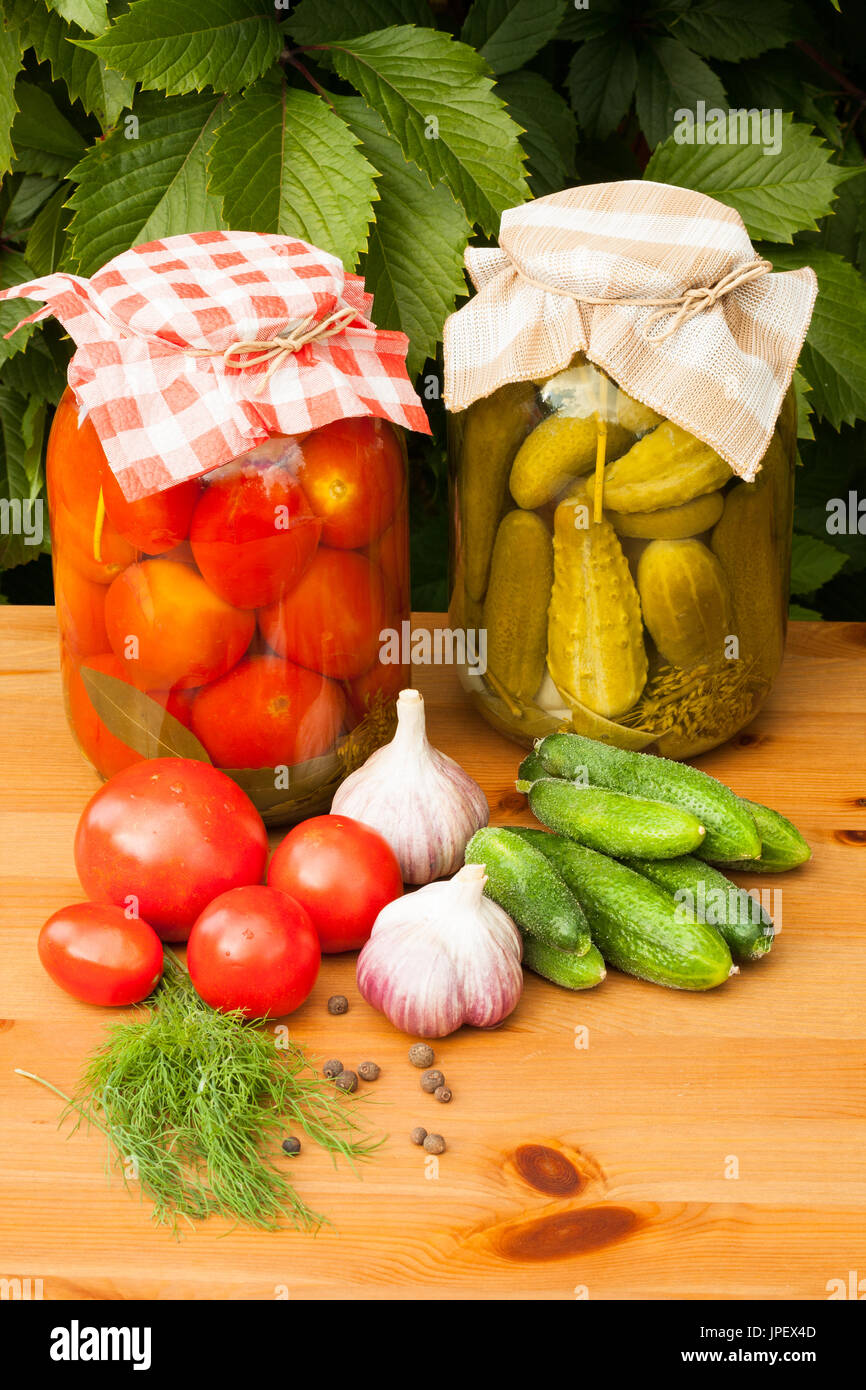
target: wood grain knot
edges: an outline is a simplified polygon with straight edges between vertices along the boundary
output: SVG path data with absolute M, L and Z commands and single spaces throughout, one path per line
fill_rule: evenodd
M 593 1251 L 623 1240 L 632 1234 L 640 1224 L 637 1214 L 627 1207 L 599 1205 L 551 1213 L 531 1220 L 508 1224 L 495 1231 L 495 1247 L 498 1254 L 512 1261 L 554 1261 Z
M 511 812 L 519 812 L 525 809 L 529 803 L 526 795 L 515 790 L 511 790 L 502 794 L 498 802 L 498 809 L 502 811 Z
M 737 740 L 737 745 L 744 748 L 753 746 L 759 744 L 762 740 L 756 735 L 748 733 L 742 733 Z
M 850 829 L 842 829 L 834 832 L 834 838 L 841 843 L 857 847 L 866 846 L 866 830 Z
M 15 1021 L 10 1019 L 0 1019 L 0 1033 L 10 1030 L 14 1025 Z
M 586 1186 L 586 1178 L 562 1152 L 541 1144 L 523 1144 L 515 1150 L 513 1157 L 516 1170 L 523 1179 L 538 1190 L 552 1196 L 569 1196 L 579 1193 Z

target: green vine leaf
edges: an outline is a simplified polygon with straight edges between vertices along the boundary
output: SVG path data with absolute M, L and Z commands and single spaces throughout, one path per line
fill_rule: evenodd
M 0 302 L 0 365 L 24 349 L 30 339 L 37 330 L 36 324 L 30 323 L 13 332 L 22 319 L 39 307 L 35 301 L 17 300 Z M 0 249 L 0 290 L 35 279 L 33 269 L 19 252 Z
M 109 27 L 108 5 L 106 0 L 45 0 L 48 7 L 59 14 L 67 22 L 75 25 L 83 31 L 93 35 L 100 35 Z
M 104 34 L 93 40 L 76 40 L 79 46 L 95 54 L 109 66 L 147 89 L 159 89 L 170 95 L 182 95 L 208 87 L 224 93 L 236 93 L 262 75 L 275 60 L 280 50 L 281 36 L 274 17 L 266 13 L 261 0 L 168 0 L 137 0 Z
M 112 734 L 123 743 L 146 758 L 161 757 L 181 757 L 210 763 L 210 757 L 194 734 L 150 696 L 118 678 L 83 664 L 79 668 L 80 676 L 96 713 Z
M 556 35 L 566 11 L 567 0 L 474 0 L 460 34 L 461 41 L 479 50 L 491 69 L 499 76 L 523 67 Z
M 537 197 L 557 191 L 571 183 L 575 177 L 575 150 L 577 135 L 574 115 L 565 101 L 546 79 L 534 71 L 511 72 L 498 80 L 496 89 L 512 117 L 523 130 L 521 143 L 528 160 L 528 172 L 532 196 Z
M 146 92 L 135 101 L 138 138 L 128 138 L 125 130 L 119 128 L 91 148 L 70 175 L 78 185 L 67 206 L 75 211 L 68 232 L 72 250 L 70 259 L 81 274 L 89 274 L 131 246 L 165 236 L 224 227 L 219 201 L 208 192 L 206 182 L 206 158 L 216 126 L 223 113 L 226 99 L 220 96 L 192 96 L 168 99 Z
M 738 210 L 752 238 L 791 243 L 794 233 L 817 227 L 817 220 L 831 212 L 838 184 L 863 171 L 863 165 L 848 167 L 832 162 L 830 150 L 809 126 L 795 122 L 788 113 L 781 118 L 779 153 L 765 155 L 763 142 L 740 144 L 678 143 L 674 135 L 655 151 L 644 173 L 647 179 L 688 187 L 707 194 Z M 710 126 L 693 128 L 696 139 L 710 134 Z
M 33 49 L 39 61 L 49 63 L 53 80 L 64 82 L 71 101 L 79 100 L 85 111 L 96 116 L 103 131 L 110 129 L 121 113 L 132 101 L 135 83 L 108 69 L 101 59 L 77 46 L 73 40 L 84 37 L 85 31 L 72 24 L 67 24 L 59 14 L 49 10 L 41 0 L 2 0 L 7 24 L 14 30 L 22 47 Z
M 619 32 L 602 35 L 580 46 L 573 58 L 567 75 L 572 104 L 581 127 L 591 139 L 603 139 L 611 133 L 628 110 L 636 87 L 638 67 L 637 53 L 628 36 Z
M 15 166 L 33 174 L 66 175 L 85 150 L 85 139 L 58 109 L 46 91 L 30 82 L 20 79 L 15 88 L 15 98 L 18 108 L 12 127 L 12 140 L 16 153 Z
M 837 574 L 846 562 L 846 556 L 829 544 L 814 537 L 795 532 L 793 537 L 791 569 L 791 593 L 795 595 L 808 595 L 820 588 Z
M 323 97 L 268 78 L 234 101 L 217 132 L 210 161 L 210 188 L 223 198 L 224 215 L 229 225 L 255 231 L 295 235 L 337 256 L 352 270 L 367 243 L 367 231 L 376 197 L 375 172 L 360 149 L 358 140 Z
M 13 147 L 11 137 L 12 125 L 18 109 L 14 95 L 15 81 L 21 65 L 21 52 L 19 39 L 16 33 L 0 28 L 0 176 L 11 170 L 13 159 Z
M 44 205 L 32 223 L 25 246 L 25 257 L 37 276 L 47 275 L 57 269 L 62 259 L 65 242 L 65 234 L 71 215 L 66 205 L 66 200 L 69 195 L 69 187 L 64 183 Z
M 810 418 L 813 412 L 813 406 L 808 397 L 812 389 L 810 384 L 800 369 L 796 367 L 792 380 L 797 407 L 797 440 L 814 440 L 814 429 Z
M 498 230 L 500 214 L 505 208 L 525 200 L 528 195 L 518 128 L 495 93 L 483 59 L 473 50 L 442 33 L 401 26 L 329 46 L 335 68 L 382 117 L 388 130 L 399 140 L 403 153 L 427 175 L 431 183 L 445 182 L 470 218 L 493 236 Z
M 866 280 L 841 256 L 821 248 L 804 245 L 792 247 L 766 247 L 766 251 L 779 271 L 811 264 L 818 278 L 819 290 L 808 334 L 801 353 L 800 366 L 812 389 L 812 403 L 819 418 L 828 420 L 836 429 L 866 417 L 866 338 L 862 329 L 866 318 Z
M 407 367 L 413 378 L 428 358 L 434 356 L 445 318 L 453 310 L 457 296 L 466 293 L 462 254 L 473 229 L 465 214 L 442 183 L 432 190 L 425 176 L 404 158 L 399 145 L 387 132 L 380 117 L 356 97 L 334 97 L 336 109 L 362 143 L 363 152 L 378 172 L 376 219 L 370 230 L 369 248 L 363 266 L 367 289 L 374 294 L 374 317 L 379 327 L 402 330 L 410 339 Z
M 801 36 L 801 26 L 796 23 L 791 7 L 786 0 L 761 0 L 744 14 L 742 0 L 698 0 L 675 19 L 670 26 L 675 35 L 692 50 L 703 57 L 735 62 L 756 57 L 769 49 L 781 47 Z
M 431 19 L 430 9 L 424 0 L 302 0 L 293 8 L 285 23 L 293 39 L 300 44 L 310 45 L 330 42 L 334 40 L 354 37 L 391 26 L 410 24 L 429 26 Z
M 683 109 L 695 111 L 699 100 L 705 102 L 708 109 L 726 106 L 725 93 L 719 78 L 701 59 L 682 43 L 670 37 L 651 37 L 639 55 L 636 89 L 636 107 L 639 123 L 651 148 L 670 136 L 675 124 L 676 112 Z

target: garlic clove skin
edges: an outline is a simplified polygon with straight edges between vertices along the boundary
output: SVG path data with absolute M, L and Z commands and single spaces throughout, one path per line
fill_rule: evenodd
M 358 960 L 357 977 L 360 994 L 404 1033 L 430 1038 L 447 1036 L 465 1023 L 482 1028 L 493 1028 L 512 1012 L 522 994 L 522 942 L 518 931 L 508 914 L 482 894 L 487 878 L 481 865 L 466 865 L 448 882 L 433 883 L 386 906 L 379 915 Z
M 391 742 L 377 751 L 341 784 L 333 798 L 331 810 L 363 822 L 383 835 L 398 857 L 405 884 L 422 885 L 453 873 L 462 865 L 466 845 L 474 832 L 489 823 L 489 808 L 482 789 L 454 760 L 431 746 L 426 734 L 424 702 L 418 690 L 402 690 L 397 701 L 397 730 Z

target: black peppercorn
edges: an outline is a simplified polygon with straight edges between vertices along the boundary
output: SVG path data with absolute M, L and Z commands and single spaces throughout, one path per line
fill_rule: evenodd
M 354 1071 L 348 1070 L 342 1070 L 335 1079 L 335 1085 L 342 1090 L 350 1093 L 356 1091 L 358 1084 L 358 1076 Z
M 428 1044 L 422 1043 L 418 1043 L 410 1047 L 408 1056 L 412 1065 L 420 1069 L 427 1068 L 431 1066 L 435 1059 L 435 1055 L 433 1049 Z
M 437 1069 L 433 1069 L 425 1072 L 421 1078 L 420 1084 L 424 1091 L 431 1094 L 435 1092 L 437 1088 L 445 1085 L 445 1078 L 442 1072 Z
M 450 1088 L 445 1085 L 440 1085 L 435 1089 L 433 1093 L 436 1100 L 442 1103 L 447 1103 L 451 1101 L 452 1097 L 452 1092 Z
M 423 1142 L 423 1148 L 427 1153 L 439 1155 L 445 1151 L 446 1145 L 444 1138 L 440 1135 L 432 1134 L 427 1134 Z
M 337 1059 L 331 1059 L 326 1061 L 322 1069 L 323 1075 L 328 1078 L 332 1079 L 337 1077 L 343 1070 L 343 1063 Z
M 328 1012 L 332 1015 L 342 1015 L 348 1012 L 349 1006 L 347 998 L 342 995 L 334 995 L 329 998 L 327 1004 Z
M 425 1128 L 421 1126 L 417 1126 L 410 1132 L 410 1141 L 414 1144 L 419 1146 L 423 1145 L 427 1137 L 427 1132 Z
M 358 1066 L 358 1076 L 365 1081 L 372 1082 L 377 1080 L 380 1074 L 380 1068 L 375 1062 L 369 1061 L 365 1061 Z
M 301 1151 L 301 1142 L 297 1137 L 291 1136 L 286 1138 L 282 1142 L 282 1150 L 288 1155 L 295 1156 Z

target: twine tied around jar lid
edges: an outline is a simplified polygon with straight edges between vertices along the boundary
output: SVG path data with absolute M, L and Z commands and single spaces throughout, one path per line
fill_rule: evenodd
M 659 298 L 643 297 L 593 297 L 555 286 L 526 274 L 512 258 L 511 267 L 520 279 L 539 290 L 568 297 L 579 303 L 601 306 L 654 307 L 657 311 L 650 315 L 640 331 L 640 336 L 647 342 L 660 342 L 668 338 L 692 318 L 715 305 L 721 298 L 748 283 L 769 274 L 773 269 L 772 263 L 762 258 L 756 258 L 751 262 L 731 270 L 712 285 L 693 287 L 676 296 Z M 651 335 L 650 329 L 672 310 L 674 310 L 667 324 L 657 333 Z
M 279 366 L 309 343 L 335 335 L 357 316 L 357 310 L 343 303 L 335 311 L 317 322 L 315 313 L 298 322 L 289 334 L 266 339 L 237 340 L 224 349 L 183 349 L 189 355 L 199 357 L 220 357 L 228 365 L 236 358 L 248 358 L 234 363 L 240 370 L 269 363 L 270 365 L 253 392 L 254 397 L 260 395 Z

